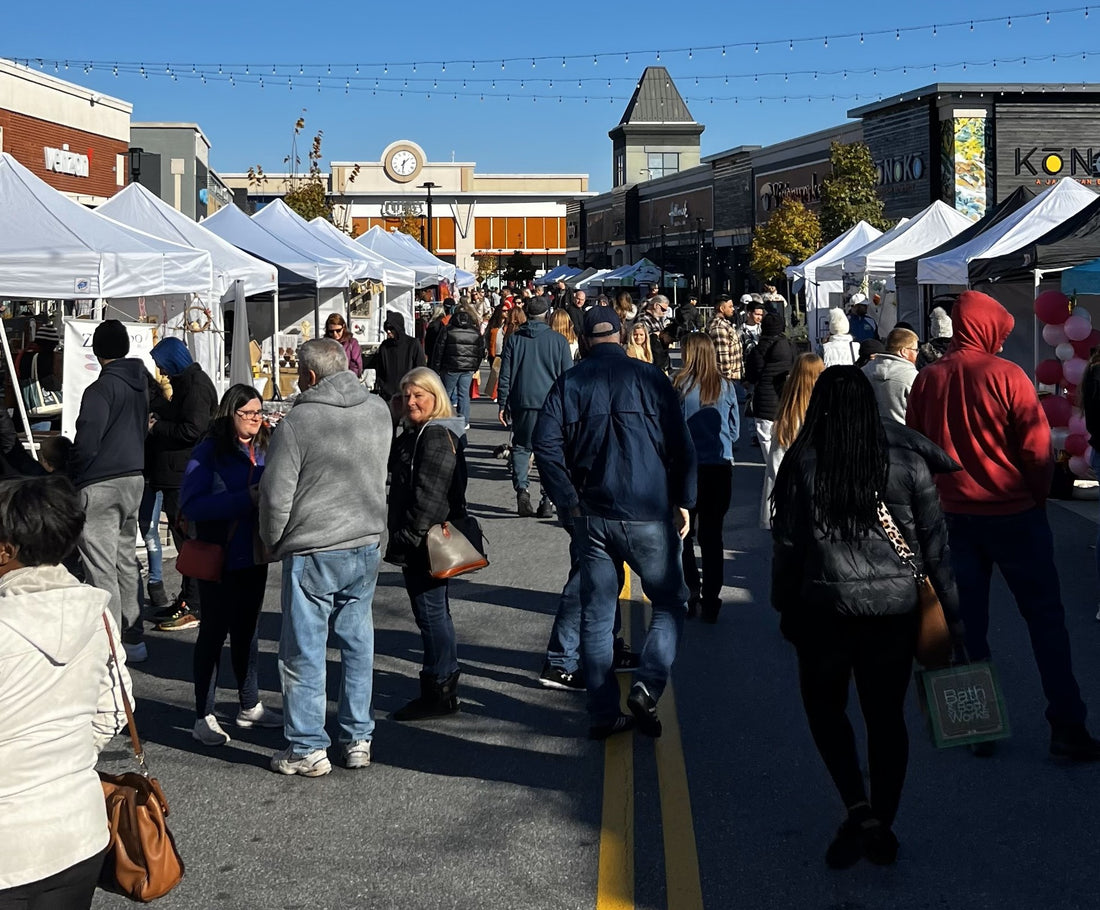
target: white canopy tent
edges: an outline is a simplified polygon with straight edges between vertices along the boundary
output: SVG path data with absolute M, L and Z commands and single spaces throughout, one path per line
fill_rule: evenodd
M 477 280 L 474 274 L 462 269 L 455 268 L 455 287 L 462 288 L 471 287 L 475 285 Z
M 393 312 L 402 315 L 410 337 L 414 332 L 415 317 L 413 296 L 416 285 L 416 273 L 412 268 L 395 263 L 377 252 L 358 243 L 326 220 L 319 217 L 309 222 L 309 227 L 322 239 L 334 247 L 347 249 L 351 253 L 368 257 L 376 261 L 381 272 L 381 280 L 384 286 L 382 305 L 373 311 L 371 323 L 361 340 L 380 340 L 383 335 L 384 313 Z
M 596 280 L 613 270 L 607 269 L 594 269 L 590 275 L 566 284 L 571 284 L 575 290 L 586 290 L 593 285 L 594 280 Z M 599 286 L 597 283 L 595 286 Z
M 456 284 L 458 269 L 452 264 L 448 263 L 433 254 L 414 238 L 404 232 L 396 231 L 389 234 L 395 243 L 405 248 L 413 260 L 422 262 L 427 266 L 435 265 L 439 269 L 445 280 L 452 284 Z
M 589 286 L 610 287 L 632 287 L 644 284 L 649 285 L 655 285 L 661 278 L 661 268 L 644 257 L 638 261 L 603 273 L 592 277 L 588 282 Z
M 856 251 L 881 236 L 882 232 L 862 220 L 801 263 L 787 268 L 784 273 L 790 280 L 804 279 L 805 285 L 804 291 L 807 321 L 812 343 L 822 338 L 827 332 L 822 330 L 829 306 L 842 304 L 843 284 L 842 279 L 819 280 L 818 269 L 843 261 L 845 256 Z
M 317 325 L 315 313 L 322 298 L 343 300 L 348 286 L 350 266 L 347 259 L 339 260 L 309 253 L 281 239 L 233 205 L 224 207 L 203 221 L 202 225 L 235 246 L 280 268 L 280 288 L 270 320 L 262 310 L 251 313 L 250 326 L 257 337 L 277 337 L 282 327 L 300 321 L 312 313 L 314 329 Z
M 271 264 L 247 254 L 161 200 L 140 184 L 130 184 L 97 209 L 97 214 L 170 241 L 209 252 L 212 260 L 212 284 L 204 296 L 203 307 L 211 313 L 211 326 L 206 332 L 185 332 L 186 306 L 166 321 L 169 326 L 183 332 L 192 354 L 218 385 L 222 384 L 224 347 L 220 334 L 224 329 L 224 312 L 227 303 L 234 310 L 237 281 L 244 296 L 276 292 L 278 287 L 277 270 Z M 135 319 L 140 311 L 139 299 L 129 298 L 123 306 Z M 121 302 L 113 301 L 112 306 L 118 309 Z M 150 310 L 146 297 L 145 310 Z
M 990 229 L 979 234 L 966 243 L 938 255 L 919 260 L 917 271 L 918 284 L 967 287 L 970 283 L 969 264 L 973 261 L 1005 254 L 1040 237 L 1096 200 L 1097 194 L 1073 178 L 1067 177 L 1034 198 Z
M 454 277 L 454 268 L 432 257 L 429 262 L 397 238 L 403 235 L 398 232 L 389 233 L 377 225 L 355 239 L 355 242 L 379 254 L 389 260 L 413 269 L 416 277 L 416 288 L 425 287 L 438 284 L 442 281 L 452 281 Z M 423 248 L 416 244 L 417 248 L 427 253 Z

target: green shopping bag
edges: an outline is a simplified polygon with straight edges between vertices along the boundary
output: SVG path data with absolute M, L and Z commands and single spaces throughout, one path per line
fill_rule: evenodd
M 994 668 L 990 662 L 978 662 L 939 669 L 917 671 L 918 693 L 922 709 L 928 720 L 933 741 L 938 749 L 1009 738 L 1010 731 L 1002 693 Z

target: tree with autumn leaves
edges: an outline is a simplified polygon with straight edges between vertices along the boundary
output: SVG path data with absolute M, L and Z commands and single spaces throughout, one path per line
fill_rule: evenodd
M 817 216 L 798 200 L 788 197 L 783 199 L 768 221 L 756 228 L 753 235 L 750 252 L 750 267 L 755 276 L 763 283 L 774 283 L 783 276 L 784 270 L 792 264 L 800 262 L 812 255 L 819 247 L 821 239 L 821 226 Z
M 821 181 L 821 240 L 826 243 L 841 235 L 862 220 L 883 232 L 894 225 L 884 214 L 884 204 L 876 190 L 877 179 L 875 165 L 869 148 L 864 142 L 848 143 L 833 142 L 830 147 L 831 173 Z

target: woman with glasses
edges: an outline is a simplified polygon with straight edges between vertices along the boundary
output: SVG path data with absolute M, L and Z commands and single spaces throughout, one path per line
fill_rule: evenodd
M 231 741 L 215 717 L 215 690 L 222 646 L 229 636 L 233 669 L 236 677 L 240 705 L 235 722 L 238 727 L 282 727 L 283 714 L 265 707 L 259 700 L 257 676 L 258 643 L 256 633 L 266 587 L 268 567 L 258 553 L 256 526 L 258 514 L 258 485 L 263 472 L 269 432 L 263 421 L 262 399 L 253 387 L 238 383 L 229 388 L 221 400 L 208 436 L 194 448 L 183 479 L 180 510 L 197 526 L 197 539 L 222 545 L 225 552 L 221 581 L 198 581 L 205 611 L 196 643 L 193 662 L 196 714 L 192 737 L 206 745 L 221 745 Z
M 348 362 L 348 368 L 358 377 L 362 377 L 363 365 L 361 349 L 357 340 L 352 336 L 344 319 L 339 313 L 333 313 L 328 316 L 325 325 L 325 337 L 338 341 L 344 349 Z

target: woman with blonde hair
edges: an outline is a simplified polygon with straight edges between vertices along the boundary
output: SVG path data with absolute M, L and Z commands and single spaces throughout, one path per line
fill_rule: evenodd
M 698 467 L 696 508 L 690 511 L 689 532 L 683 541 L 682 558 L 685 580 L 690 592 L 687 616 L 692 617 L 699 611 L 705 622 L 716 623 L 721 605 L 720 597 L 723 581 L 723 523 L 731 500 L 732 486 L 733 447 L 739 439 L 739 407 L 735 384 L 723 377 L 718 368 L 716 348 L 709 335 L 700 332 L 687 335 L 683 341 L 682 354 L 683 366 L 673 379 L 673 384 L 680 397 L 682 411 L 695 445 Z M 698 535 L 702 563 L 702 575 L 696 561 L 694 543 Z
M 467 518 L 465 495 L 467 476 L 464 454 L 464 420 L 456 415 L 440 377 L 432 370 L 422 366 L 408 372 L 401 381 L 402 423 L 404 431 L 395 441 L 390 458 L 391 483 L 388 513 L 389 544 L 384 560 L 401 567 L 416 624 L 421 633 L 424 650 L 419 696 L 391 715 L 396 721 L 427 720 L 458 712 L 457 685 L 459 677 L 456 636 L 449 608 L 448 581 L 431 576 L 426 546 L 427 531 L 434 525 Z
M 649 335 L 643 324 L 638 323 L 631 328 L 629 337 L 625 346 L 627 355 L 632 358 L 641 360 L 647 363 L 653 364 L 653 358 Z
M 614 310 L 619 317 L 622 328 L 622 340 L 624 345 L 629 338 L 634 320 L 638 317 L 638 312 L 632 296 L 629 291 L 623 290 L 617 295 L 614 306 Z
M 577 336 L 573 326 L 573 320 L 565 309 L 557 309 L 552 312 L 549 323 L 551 329 L 563 335 L 569 344 L 571 356 L 576 361 L 579 348 Z
M 761 505 L 760 526 L 764 529 L 770 529 L 773 510 L 771 491 L 784 455 L 793 443 L 799 432 L 817 379 L 825 368 L 823 359 L 814 353 L 804 353 L 797 358 L 783 386 L 772 430 L 772 441 L 765 463 L 765 483 Z

